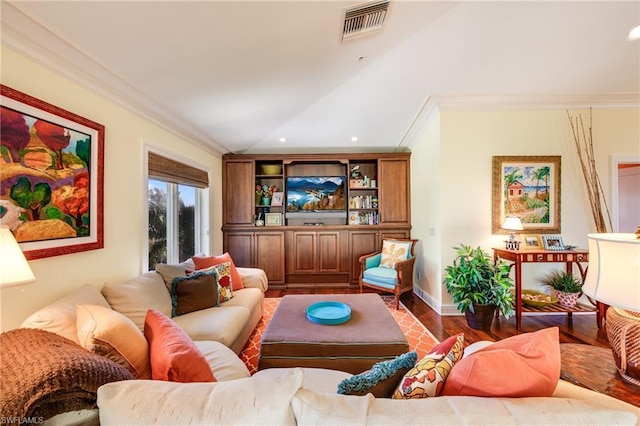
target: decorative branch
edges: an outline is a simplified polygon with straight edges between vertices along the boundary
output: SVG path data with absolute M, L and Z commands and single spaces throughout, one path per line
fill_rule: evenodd
M 602 233 L 608 232 L 608 229 L 612 229 L 611 217 L 599 176 L 597 172 L 593 147 L 592 114 L 592 110 L 590 107 L 589 114 L 589 120 L 588 135 L 585 130 L 585 126 L 581 114 L 573 118 L 567 110 L 567 115 L 571 126 L 574 142 L 581 166 L 584 180 L 586 185 L 588 195 L 591 209 L 597 232 Z M 605 221 L 603 210 L 606 214 L 608 221 Z

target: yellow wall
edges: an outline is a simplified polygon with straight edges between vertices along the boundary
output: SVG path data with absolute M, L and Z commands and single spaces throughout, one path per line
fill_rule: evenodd
M 440 273 L 454 258 L 453 247 L 461 243 L 482 247 L 490 252 L 491 246 L 503 246 L 504 235 L 492 235 L 491 225 L 492 173 L 492 155 L 561 155 L 561 234 L 565 243 L 586 247 L 586 234 L 595 230 L 588 205 L 588 200 L 567 117 L 566 110 L 520 110 L 516 111 L 441 111 L 438 120 L 430 126 L 438 126 L 440 142 L 439 151 L 426 149 L 422 144 L 434 145 L 427 132 L 412 150 L 413 182 L 428 179 L 438 183 L 439 188 L 429 188 L 434 198 L 425 199 L 416 194 L 418 185 L 412 184 L 413 198 L 412 209 L 413 229 L 412 236 L 427 242 L 422 261 L 431 271 L 423 271 L 417 286 L 428 294 L 425 300 L 441 313 L 456 313 L 450 297 L 442 286 Z M 593 109 L 593 121 L 596 162 L 607 200 L 611 200 L 610 156 L 640 156 L 640 109 Z M 537 288 L 536 278 L 549 269 L 563 267 L 557 263 L 543 266 L 526 265 L 524 269 L 523 287 Z M 428 235 L 428 227 L 434 226 L 439 241 Z M 588 110 L 571 110 L 572 114 L 581 113 L 588 121 Z M 421 223 L 422 218 L 427 218 L 427 225 Z M 438 158 L 439 166 L 431 163 Z M 438 211 L 426 213 L 429 209 Z
M 146 188 L 143 176 L 143 141 L 164 151 L 176 153 L 181 158 L 193 159 L 195 165 L 209 168 L 212 181 L 211 211 L 211 253 L 220 253 L 222 249 L 221 218 L 221 188 L 221 159 L 212 152 L 207 152 L 183 139 L 127 110 L 3 47 L 1 53 L 1 75 L 3 84 L 104 125 L 105 130 L 104 199 L 104 249 L 37 260 L 29 262 L 37 281 L 31 285 L 0 290 L 0 329 L 5 330 L 17 327 L 31 313 L 85 283 L 89 283 L 99 288 L 106 282 L 123 281 L 141 274 L 143 246 Z

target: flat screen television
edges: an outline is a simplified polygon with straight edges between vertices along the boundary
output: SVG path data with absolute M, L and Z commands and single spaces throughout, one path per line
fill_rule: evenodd
M 288 176 L 286 179 L 286 211 L 289 217 L 297 214 L 320 213 L 342 213 L 346 214 L 346 176 Z

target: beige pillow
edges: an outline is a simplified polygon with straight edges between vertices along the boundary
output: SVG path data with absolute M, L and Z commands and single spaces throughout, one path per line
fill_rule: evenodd
M 21 325 L 22 328 L 34 328 L 41 329 L 52 332 L 78 343 L 76 320 L 76 306 L 79 304 L 89 304 L 103 306 L 109 309 L 109 305 L 99 290 L 88 284 L 86 284 L 66 296 L 48 305 L 29 316 Z
M 78 341 L 81 346 L 92 352 L 105 357 L 121 365 L 131 372 L 134 377 L 140 379 L 146 379 L 151 378 L 149 355 L 149 346 L 143 334 L 132 321 L 121 314 L 109 308 L 95 305 L 78 305 L 77 312 Z
M 186 270 L 187 270 L 184 266 L 180 265 L 156 264 L 155 271 L 159 273 L 162 277 L 168 290 L 171 291 L 173 280 L 177 277 L 184 277 L 187 275 Z
M 161 276 L 154 271 L 144 273 L 137 277 L 127 282 L 111 283 L 106 283 L 102 289 L 102 293 L 113 309 L 131 319 L 141 331 L 144 329 L 145 318 L 148 310 L 153 309 L 161 312 L 168 316 L 171 316 L 172 304 L 170 295 Z
M 412 241 L 407 242 L 394 240 L 384 240 L 382 250 L 380 266 L 386 268 L 393 269 L 396 263 L 407 260 L 409 257 Z

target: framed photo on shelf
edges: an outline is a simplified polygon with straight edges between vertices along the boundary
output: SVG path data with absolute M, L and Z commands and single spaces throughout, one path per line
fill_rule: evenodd
M 561 235 L 544 235 L 542 237 L 544 245 L 545 250 L 555 251 L 564 250 L 565 248 Z
M 265 225 L 268 226 L 282 226 L 282 214 L 280 213 L 266 213 L 265 216 Z
M 507 216 L 516 216 L 520 218 L 525 231 L 543 234 L 561 233 L 560 218 L 560 208 L 561 156 L 493 156 L 492 161 L 492 230 L 494 234 L 506 233 L 500 228 Z
M 544 246 L 540 234 L 520 234 L 521 242 L 520 250 L 544 250 Z
M 274 192 L 272 196 L 271 202 L 271 206 L 282 206 L 283 204 L 283 197 L 284 193 L 282 192 Z

